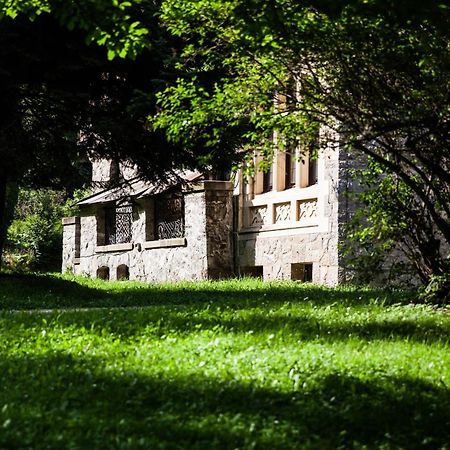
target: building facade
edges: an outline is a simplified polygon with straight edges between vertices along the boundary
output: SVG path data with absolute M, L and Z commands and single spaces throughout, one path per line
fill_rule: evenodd
M 349 173 L 349 154 L 337 148 L 321 150 L 316 160 L 287 151 L 279 152 L 275 157 L 270 172 L 256 172 L 255 177 L 245 177 L 239 172 L 232 181 L 203 180 L 200 173 L 183 174 L 179 180 L 161 185 L 153 185 L 135 178 L 132 168 L 118 167 L 108 161 L 94 161 L 93 166 L 93 182 L 107 182 L 119 171 L 123 177 L 121 185 L 113 189 L 101 190 L 79 203 L 81 215 L 64 219 L 63 260 L 62 271 L 71 271 L 75 274 L 108 279 L 133 279 L 147 281 L 170 281 L 211 279 L 242 275 L 259 276 L 269 280 L 290 279 L 334 285 L 345 280 L 345 270 L 339 248 L 340 239 L 351 208 L 346 192 L 353 187 Z

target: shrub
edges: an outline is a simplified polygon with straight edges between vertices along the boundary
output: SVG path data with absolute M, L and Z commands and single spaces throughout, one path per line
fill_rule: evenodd
M 85 195 L 86 191 L 81 190 L 76 192 L 72 198 L 68 198 L 68 194 L 64 191 L 59 191 L 48 189 L 28 189 L 22 188 L 19 192 L 18 201 L 15 208 L 13 220 L 8 230 L 5 257 L 5 264 L 13 269 L 54 270 L 59 270 L 61 263 L 62 241 L 62 217 L 73 214 L 76 200 Z

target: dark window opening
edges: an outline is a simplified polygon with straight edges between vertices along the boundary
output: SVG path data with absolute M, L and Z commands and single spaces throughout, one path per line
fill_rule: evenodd
M 241 277 L 263 278 L 263 266 L 244 266 L 246 267 L 241 267 L 240 271 Z
M 291 279 L 294 280 L 304 282 L 312 282 L 313 278 L 313 263 L 292 263 L 291 266 Z
M 308 187 L 318 183 L 318 166 L 317 162 L 318 154 L 318 150 L 320 147 L 319 133 L 317 133 L 312 140 L 309 146 L 308 157 Z
M 311 185 L 317 184 L 318 180 L 317 159 L 311 159 L 311 156 L 309 160 L 308 177 L 308 186 L 313 186 Z
M 146 241 L 150 241 L 155 240 L 155 228 L 154 205 L 154 198 L 147 198 L 145 201 L 145 237 Z
M 163 194 L 155 198 L 154 207 L 155 230 L 154 237 L 156 240 L 167 239 L 171 239 L 184 237 L 184 202 L 183 195 L 180 193 Z
M 119 163 L 115 160 L 113 160 L 112 162 L 111 160 L 110 168 L 109 181 L 112 183 L 116 183 L 119 181 L 120 177 L 120 167 Z
M 109 280 L 110 276 L 110 274 L 109 267 L 105 266 L 104 266 L 97 268 L 97 272 L 96 274 L 97 278 L 104 280 Z
M 273 188 L 273 168 L 272 164 L 271 164 L 267 171 L 263 173 L 263 192 L 268 192 L 272 190 Z
M 107 208 L 105 210 L 105 245 L 111 245 L 131 242 L 132 238 L 132 205 L 123 205 Z
M 129 278 L 129 269 L 127 265 L 126 264 L 122 264 L 117 267 L 117 271 L 116 276 L 117 274 L 117 280 L 128 280 Z
M 295 186 L 296 182 L 296 162 L 295 158 L 292 154 L 291 152 L 286 152 L 285 155 L 285 189 L 288 189 Z
M 81 228 L 80 217 L 76 217 L 75 220 L 75 253 L 74 257 L 76 258 L 80 258 L 81 246 Z

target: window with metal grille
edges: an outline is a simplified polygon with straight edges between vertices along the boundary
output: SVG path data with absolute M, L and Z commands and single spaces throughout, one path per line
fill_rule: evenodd
M 132 205 L 122 205 L 111 207 L 105 209 L 105 245 L 111 245 L 131 242 L 132 236 L 131 230 L 132 222 Z
M 155 198 L 154 208 L 155 218 L 155 240 L 180 238 L 184 236 L 184 206 L 183 195 L 180 193 L 163 194 Z

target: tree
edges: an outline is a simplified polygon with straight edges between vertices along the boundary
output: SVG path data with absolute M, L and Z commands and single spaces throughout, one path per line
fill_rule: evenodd
M 168 177 L 176 168 L 197 166 L 208 159 L 199 148 L 196 152 L 183 150 L 179 145 L 168 143 L 163 132 L 149 129 L 147 117 L 155 113 L 155 94 L 166 79 L 176 78 L 168 63 L 176 43 L 159 25 L 155 13 L 159 7 L 151 2 L 124 2 L 117 6 L 115 2 L 73 2 L 19 1 L 0 7 L 0 87 L 2 102 L 0 119 L 0 255 L 2 251 L 7 224 L 5 209 L 6 193 L 8 182 L 37 187 L 58 187 L 62 185 L 71 190 L 87 179 L 86 164 L 88 157 L 105 157 L 118 160 L 128 160 L 137 165 L 142 175 L 152 179 Z
M 319 128 L 328 131 L 320 138 L 329 145 L 345 146 L 351 151 L 365 153 L 381 170 L 381 178 L 397 187 L 402 193 L 386 190 L 392 197 L 382 205 L 390 208 L 391 220 L 397 210 L 404 220 L 399 221 L 396 233 L 407 235 L 412 257 L 424 281 L 448 272 L 447 254 L 450 243 L 450 102 L 449 6 L 438 2 L 359 0 L 338 2 L 277 0 L 182 1 L 166 0 L 163 4 L 163 19 L 168 29 L 186 42 L 181 58 L 186 69 L 183 77 L 159 96 L 161 110 L 154 120 L 154 126 L 165 130 L 170 140 L 192 146 L 199 139 L 213 149 L 221 146 L 224 135 L 240 135 L 239 147 L 271 153 L 268 137 L 275 131 L 307 148 Z M 221 74 L 211 83 L 212 73 Z

